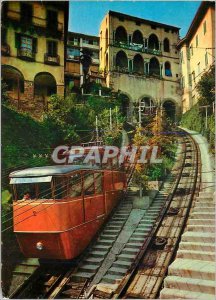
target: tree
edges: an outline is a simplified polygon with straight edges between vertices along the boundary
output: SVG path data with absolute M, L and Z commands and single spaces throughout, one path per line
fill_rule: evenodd
M 200 105 L 210 105 L 214 102 L 215 98 L 215 67 L 213 64 L 209 70 L 210 71 L 205 72 L 198 83 L 197 88 L 198 94 L 199 92 L 199 98 L 198 100 Z

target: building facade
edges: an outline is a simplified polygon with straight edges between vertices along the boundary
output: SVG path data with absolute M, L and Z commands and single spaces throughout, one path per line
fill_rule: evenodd
M 69 31 L 67 41 L 67 53 L 66 60 L 65 77 L 66 87 L 67 93 L 69 93 L 77 88 L 82 87 L 83 83 L 83 67 L 80 61 L 80 56 L 82 55 L 82 51 L 86 49 L 90 51 L 92 55 L 92 63 L 89 71 L 90 81 L 94 81 L 98 83 L 102 84 L 103 78 L 102 74 L 99 69 L 99 53 L 100 45 L 99 37 L 82 34 L 78 33 L 70 32 Z
M 56 93 L 64 96 L 65 38 L 67 34 L 68 18 L 68 2 L 64 1 L 50 2 L 46 1 L 42 2 L 38 1 L 9 1 L 3 2 L 2 11 L 2 42 L 1 46 L 2 60 L 2 78 L 6 83 L 9 91 L 8 94 L 11 101 L 19 109 L 30 112 L 34 116 L 40 116 L 42 111 L 47 108 L 47 100 L 49 96 Z
M 205 1 L 200 4 L 200 6 L 191 24 L 185 37 L 181 40 L 179 42 L 177 46 L 180 52 L 181 78 L 182 93 L 182 97 L 183 113 L 190 109 L 193 105 L 197 103 L 198 99 L 198 95 L 196 87 L 203 73 L 207 71 L 214 62 L 215 58 L 215 2 Z
M 143 107 L 163 107 L 171 117 L 181 112 L 181 100 L 179 58 L 179 53 L 176 46 L 179 41 L 179 28 L 172 26 L 146 20 L 116 12 L 109 11 L 102 21 L 100 29 L 100 67 L 105 73 L 107 86 L 128 96 L 128 103 L 131 111 L 134 103 L 141 103 Z

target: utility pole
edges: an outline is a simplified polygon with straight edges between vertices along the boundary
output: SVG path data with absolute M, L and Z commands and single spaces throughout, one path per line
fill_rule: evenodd
M 200 106 L 200 108 L 205 108 L 205 127 L 207 130 L 208 126 L 208 107 L 210 107 L 210 105 L 206 105 L 204 106 Z
M 117 106 L 115 107 L 116 115 L 116 124 L 118 128 L 118 115 Z
M 99 136 L 98 123 L 98 118 L 96 115 L 96 142 L 97 144 L 99 140 Z
M 112 109 L 110 107 L 110 129 L 112 132 Z
M 141 128 L 141 104 L 139 104 L 139 128 Z

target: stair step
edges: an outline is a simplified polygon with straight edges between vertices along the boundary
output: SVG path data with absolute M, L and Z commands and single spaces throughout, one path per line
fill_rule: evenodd
M 129 248 L 133 248 L 138 249 L 138 250 L 142 247 L 143 243 L 135 242 L 134 243 L 130 242 L 126 244 L 126 247 Z
M 86 264 L 95 264 L 100 265 L 103 260 L 103 258 L 101 257 L 96 257 L 98 258 L 94 257 L 89 257 L 85 259 L 84 262 Z
M 192 212 L 191 217 L 191 218 L 198 219 L 213 219 L 214 221 L 215 217 L 215 213 L 211 212 L 213 213 L 209 212 L 208 213 L 202 212 Z
M 194 243 L 190 242 L 184 242 L 182 240 L 179 246 L 179 249 L 184 250 L 191 250 L 200 251 L 215 252 L 215 244 L 213 243 L 209 243 L 193 242 Z
M 100 238 L 98 241 L 101 245 L 103 245 L 107 247 L 112 246 L 112 245 L 114 242 L 114 240 Z
M 215 220 L 213 219 L 189 219 L 188 224 L 189 225 L 204 225 L 208 224 L 211 225 L 215 225 Z
M 207 261 L 215 261 L 215 253 L 213 252 L 202 252 L 194 250 L 181 250 L 179 249 L 177 253 L 177 257 L 180 258 L 187 259 L 191 259 Z
M 120 254 L 118 258 L 118 260 L 123 261 L 133 261 L 136 255 L 128 254 Z
M 129 254 L 136 255 L 139 251 L 139 249 L 138 248 L 134 249 L 136 248 L 131 248 L 127 247 L 125 248 L 120 252 L 124 254 Z
M 188 290 L 194 292 L 196 291 L 204 293 L 215 294 L 215 285 L 214 281 L 207 280 L 203 280 L 191 278 L 184 278 L 176 276 L 169 276 L 165 278 L 164 283 L 164 287 L 175 289 L 184 290 Z
M 215 226 L 211 225 L 207 224 L 209 225 L 187 225 L 187 229 L 188 231 L 199 232 L 210 232 L 214 233 L 215 231 Z
M 89 279 L 94 276 L 94 273 L 80 272 L 78 272 L 72 275 L 72 280 L 75 279 L 77 281 L 80 279 L 78 278 L 83 279 Z
M 182 236 L 182 241 L 187 242 L 199 242 L 214 243 L 215 241 L 215 235 L 214 233 L 196 232 L 186 231 Z
M 107 274 L 113 275 L 117 275 L 118 277 L 118 275 L 122 277 L 125 275 L 128 269 L 129 268 L 123 268 L 119 267 L 115 268 L 117 267 L 112 267 L 108 270 Z
M 96 273 L 97 269 L 98 271 L 99 265 L 95 264 L 83 264 L 79 269 L 80 272 L 95 273 Z
M 172 275 L 176 276 L 193 278 L 200 279 L 211 280 L 215 280 L 215 265 L 211 262 L 203 261 L 199 260 L 183 259 L 177 258 L 169 267 L 169 275 Z
M 160 293 L 160 299 L 189 299 L 210 300 L 215 300 L 215 296 L 214 296 L 210 294 L 195 292 L 182 290 L 176 289 L 164 288 Z
M 90 253 L 92 257 L 105 257 L 107 255 L 107 251 L 91 251 L 91 253 Z
M 129 261 L 125 261 L 117 260 L 113 263 L 113 267 L 119 268 L 117 267 L 122 268 L 129 268 L 131 264 L 131 262 Z
M 114 284 L 119 281 L 121 280 L 121 276 L 111 275 L 112 274 L 107 274 L 102 278 L 101 283 L 105 283 Z

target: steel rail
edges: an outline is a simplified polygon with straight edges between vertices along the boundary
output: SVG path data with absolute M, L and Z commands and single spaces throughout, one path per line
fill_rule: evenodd
M 158 223 L 142 246 L 141 251 L 137 255 L 136 259 L 129 272 L 123 280 L 113 298 L 122 298 L 126 295 L 127 289 L 131 282 L 137 272 L 137 270 L 139 263 L 144 257 L 148 250 L 153 240 L 157 234 L 166 215 L 170 207 L 172 201 L 174 197 L 183 173 L 184 168 L 186 159 L 186 152 L 185 141 L 184 148 L 184 156 L 182 165 L 180 171 L 178 175 L 177 181 L 175 184 L 172 194 L 168 196 L 168 205 L 163 208 L 161 214 L 160 214 Z M 181 229 L 181 231 L 174 246 L 173 255 L 172 253 L 171 261 L 175 255 L 178 248 L 179 243 L 181 239 L 181 236 L 184 231 L 193 201 L 196 192 L 200 187 L 200 176 L 199 176 L 200 172 L 200 153 L 198 145 L 195 141 L 188 133 L 184 131 L 190 139 L 192 144 L 194 145 L 196 157 L 195 168 L 195 172 L 191 196 L 190 195 L 189 205 L 187 209 Z M 159 288 L 157 293 L 159 293 Z M 198 183 L 198 188 L 197 186 Z

